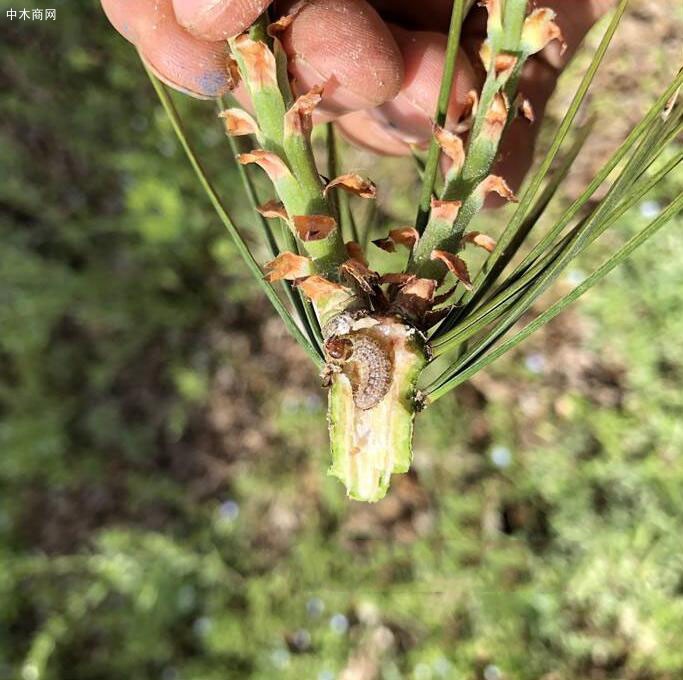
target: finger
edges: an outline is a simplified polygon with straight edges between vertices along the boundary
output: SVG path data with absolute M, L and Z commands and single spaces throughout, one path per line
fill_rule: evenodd
M 387 155 L 409 155 L 411 144 L 423 145 L 431 139 L 433 118 L 435 114 L 445 57 L 446 39 L 444 35 L 428 32 L 408 32 L 392 25 L 391 29 L 401 50 L 405 67 L 404 83 L 396 98 L 371 111 L 344 116 L 337 121 L 341 131 L 353 144 Z M 476 89 L 478 84 L 466 56 L 461 53 L 458 57 L 455 80 L 449 107 L 447 125 L 452 124 L 461 116 L 469 90 Z
M 403 80 L 403 65 L 401 54 L 391 33 L 374 9 L 364 0 L 311 0 L 297 15 L 292 24 L 283 35 L 283 44 L 290 57 L 290 69 L 298 91 L 305 91 L 315 85 L 325 84 L 323 105 L 326 110 L 341 113 L 374 107 L 396 96 Z
M 376 119 L 370 111 L 360 111 L 348 114 L 337 119 L 336 126 L 347 140 L 357 146 L 374 152 L 381 155 L 398 156 L 408 156 L 411 152 L 409 144 L 387 126 Z
M 384 19 L 407 28 L 437 31 L 447 33 L 449 27 L 453 5 L 453 0 L 404 0 L 368 0 Z M 564 13 L 579 24 L 584 23 L 587 18 L 590 26 L 611 6 L 615 5 L 615 0 L 574 0 L 570 3 L 565 0 L 531 0 L 529 11 L 538 7 L 549 7 L 559 13 Z M 476 26 L 483 35 L 486 25 L 486 9 L 475 5 L 467 15 L 463 33 L 468 32 L 473 26 L 470 18 L 477 17 Z
M 115 29 L 129 41 L 134 44 L 138 41 L 141 30 L 146 30 L 150 23 L 155 22 L 156 12 L 153 3 L 148 0 L 101 0 L 101 4 L 105 14 Z
M 248 29 L 270 4 L 272 0 L 217 0 L 173 0 L 173 6 L 178 23 L 193 35 L 202 39 L 210 41 L 224 40 L 237 35 Z
M 431 136 L 444 66 L 447 40 L 444 35 L 432 32 L 409 32 L 392 25 L 392 31 L 402 52 L 405 70 L 404 82 L 398 95 L 391 101 L 381 106 L 376 113 L 391 126 L 409 143 L 419 143 L 428 140 Z M 456 71 L 448 109 L 447 126 L 456 123 L 462 114 L 470 91 L 478 87 L 468 57 L 461 50 L 456 61 Z
M 411 29 L 435 31 L 447 33 L 454 0 L 421 0 L 417 2 L 413 0 L 370 0 L 370 2 L 385 20 Z
M 158 77 L 170 86 L 198 97 L 215 97 L 230 91 L 231 81 L 228 73 L 226 48 L 224 42 L 206 42 L 192 36 L 179 26 L 175 18 L 170 0 L 101 0 L 104 10 L 114 27 L 137 47 L 143 60 Z
M 453 0 L 382 0 L 368 0 L 384 19 L 410 29 L 429 30 L 447 33 L 453 7 Z M 530 5 L 530 10 L 539 7 L 549 7 L 565 18 L 568 26 L 566 38 L 570 49 L 576 47 L 589 27 L 611 7 L 615 5 L 615 0 L 575 0 L 571 2 L 564 0 L 534 0 Z M 476 24 L 482 35 L 485 31 L 486 21 L 486 9 L 474 7 L 469 13 L 462 33 L 468 33 L 473 27 L 471 17 L 478 17 Z

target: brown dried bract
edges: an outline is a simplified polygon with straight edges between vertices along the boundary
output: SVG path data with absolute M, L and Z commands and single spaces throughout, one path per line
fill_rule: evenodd
M 425 314 L 423 325 L 423 330 L 428 330 L 448 316 L 453 306 L 447 306 L 439 309 L 431 310 Z M 423 404 L 422 408 L 424 408 Z
M 409 249 L 413 248 L 419 239 L 419 233 L 415 227 L 401 227 L 390 230 L 389 237 L 392 241 L 398 245 L 403 245 Z
M 465 152 L 462 140 L 459 136 L 445 129 L 438 126 L 434 126 L 434 136 L 440 147 L 447 157 L 451 159 L 453 164 L 449 172 L 459 172 L 463 165 L 465 160 Z
M 250 152 L 237 155 L 238 162 L 243 165 L 254 163 L 260 166 L 268 175 L 273 183 L 292 174 L 285 163 L 277 154 L 260 149 Z
M 507 98 L 504 93 L 498 92 L 494 97 L 490 107 L 485 116 L 485 121 L 481 133 L 490 139 L 498 140 L 501 136 L 507 120 L 509 109 Z
M 312 129 L 312 116 L 313 112 L 322 99 L 322 94 L 323 90 L 322 86 L 313 86 L 309 92 L 298 97 L 294 103 L 286 113 L 285 116 L 284 126 L 286 135 L 309 135 Z
M 348 192 L 360 197 L 370 199 L 376 198 L 376 185 L 370 180 L 355 173 L 348 173 L 335 178 L 328 183 L 324 190 L 325 197 L 331 189 L 338 187 Z
M 387 284 L 398 285 L 403 286 L 415 280 L 416 278 L 415 274 L 402 273 L 387 273 L 380 276 L 379 281 L 380 284 Z
M 288 14 L 284 15 L 277 20 L 269 24 L 267 28 L 267 34 L 271 37 L 276 37 L 287 29 L 292 23 L 296 15 Z
M 466 263 L 458 256 L 442 250 L 433 250 L 430 256 L 431 260 L 438 260 L 444 263 L 450 272 L 454 274 L 466 289 L 470 290 L 472 286 L 471 281 Z
M 355 259 L 349 259 L 340 265 L 340 275 L 344 278 L 349 279 L 354 282 L 360 289 L 366 293 L 373 293 L 374 287 L 379 281 L 379 277 L 377 273 L 369 269 L 367 266 Z
M 560 41 L 561 51 L 561 55 L 566 51 L 567 45 L 563 37 L 561 30 L 554 20 L 556 16 L 555 11 L 549 8 L 538 8 L 533 11 L 525 20 L 522 32 L 522 42 L 534 53 L 538 52 L 545 48 L 551 41 L 556 40 Z
M 427 302 L 432 303 L 437 286 L 437 282 L 433 279 L 415 278 L 410 281 L 402 288 L 401 292 L 406 295 L 414 295 Z
M 300 216 L 295 216 L 293 220 L 296 231 L 300 238 L 304 241 L 312 241 L 321 240 L 327 238 L 333 230 L 337 228 L 337 222 L 333 217 L 325 215 L 304 215 Z
M 489 175 L 482 181 L 477 189 L 483 193 L 484 197 L 493 192 L 511 202 L 518 202 L 518 199 L 502 177 L 495 175 Z
M 390 253 L 395 253 L 396 249 L 394 241 L 389 238 L 382 238 L 371 241 L 374 245 L 383 250 Z
M 319 275 L 313 275 L 297 282 L 297 286 L 303 293 L 306 297 L 315 302 L 345 291 L 345 287 L 337 283 L 330 281 L 324 277 Z
M 413 227 L 401 227 L 390 230 L 387 238 L 373 240 L 372 243 L 378 247 L 388 252 L 392 253 L 396 252 L 396 246 L 401 245 L 411 250 L 415 245 L 419 239 L 419 232 Z
M 242 59 L 247 72 L 246 76 L 250 88 L 255 89 L 277 88 L 277 70 L 275 56 L 265 43 L 252 40 L 248 34 L 241 34 L 235 41 L 235 47 Z
M 292 23 L 296 17 L 307 4 L 309 4 L 310 0 L 300 0 L 296 3 L 289 10 L 288 14 L 284 15 L 277 20 L 269 24 L 267 28 L 267 32 L 270 37 L 275 37 L 286 30 Z
M 284 252 L 273 260 L 265 264 L 265 268 L 267 272 L 266 277 L 268 281 L 273 282 L 284 279 L 289 280 L 294 280 L 310 276 L 313 271 L 313 263 L 311 259 L 291 252 Z
M 418 325 L 422 325 L 427 314 L 431 309 L 434 303 L 434 295 L 437 287 L 437 283 L 434 279 L 414 278 L 410 281 L 401 287 L 397 293 L 394 300 L 394 307 L 402 314 L 409 318 Z
M 241 75 L 239 71 L 239 67 L 237 62 L 232 54 L 228 54 L 227 57 L 226 68 L 226 72 L 228 76 L 229 80 L 229 84 L 230 90 L 234 90 L 239 84 L 241 79 Z
M 275 219 L 277 218 L 287 220 L 288 216 L 283 203 L 274 199 L 272 199 L 255 209 L 263 216 L 270 219 Z
M 479 95 L 477 90 L 472 89 L 467 92 L 466 98 L 462 116 L 463 118 L 468 116 L 473 117 L 476 115 L 478 109 L 479 103 Z
M 473 124 L 477 111 L 479 103 L 479 96 L 477 90 L 469 90 L 466 96 L 463 109 L 457 124 L 454 126 L 454 132 L 458 134 L 463 134 L 470 130 Z
M 493 252 L 496 246 L 496 241 L 491 237 L 476 231 L 472 231 L 464 234 L 463 238 L 463 242 L 472 244 L 482 248 L 488 252 Z
M 236 108 L 231 108 L 222 111 L 217 115 L 224 120 L 226 133 L 231 136 L 241 136 L 253 134 L 258 135 L 260 131 L 258 125 L 252 116 L 247 112 L 242 109 Z
M 431 204 L 431 219 L 432 219 L 453 224 L 457 217 L 462 204 L 462 201 L 456 201 L 432 199 Z

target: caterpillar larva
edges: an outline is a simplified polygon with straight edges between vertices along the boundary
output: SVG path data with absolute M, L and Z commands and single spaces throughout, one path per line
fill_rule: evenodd
M 388 342 L 370 331 L 360 330 L 347 335 L 333 336 L 327 340 L 325 347 L 329 360 L 350 380 L 355 406 L 362 410 L 372 409 L 385 397 L 392 383 L 394 362 L 392 349 Z

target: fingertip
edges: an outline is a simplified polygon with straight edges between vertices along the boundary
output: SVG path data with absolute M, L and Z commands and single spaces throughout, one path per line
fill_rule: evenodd
M 429 139 L 432 133 L 432 124 L 438 100 L 445 60 L 447 40 L 443 34 L 432 32 L 408 31 L 395 26 L 390 26 L 402 53 L 405 71 L 403 86 L 395 99 L 381 106 L 379 110 L 389 123 L 402 132 L 408 141 L 419 142 Z M 468 102 L 468 93 L 474 89 L 478 89 L 478 84 L 468 57 L 461 49 L 457 58 L 455 76 L 448 111 L 447 125 L 454 124 L 461 116 Z
M 130 42 L 135 44 L 138 34 L 138 28 L 141 13 L 143 23 L 146 15 L 144 3 L 140 3 L 139 0 L 101 0 L 101 6 L 107 18 L 114 28 L 125 38 Z
M 226 67 L 226 56 L 220 44 L 212 43 L 193 44 L 187 41 L 172 39 L 167 34 L 163 39 L 150 43 L 143 40 L 138 47 L 141 57 L 150 68 L 161 80 L 175 89 L 199 98 L 209 99 L 221 96 L 231 91 L 233 83 Z
M 138 30 L 137 46 L 141 55 L 149 66 L 165 82 L 175 88 L 197 97 L 206 98 L 216 97 L 228 92 L 233 84 L 228 68 L 227 46 L 222 42 L 207 42 L 193 36 L 179 26 L 172 11 L 171 0 L 154 0 L 153 5 L 156 13 L 152 21 L 145 24 L 144 30 Z
M 374 152 L 381 155 L 398 156 L 408 156 L 411 152 L 409 144 L 404 141 L 379 121 L 374 118 L 372 113 L 368 111 L 357 111 L 338 118 L 335 124 L 345 138 L 354 145 Z
M 227 93 L 234 83 L 229 72 L 227 49 L 224 42 L 208 42 L 192 36 L 177 23 L 171 0 L 102 0 L 102 6 L 112 25 L 136 46 L 143 61 L 159 79 L 174 88 L 196 97 L 211 98 Z
M 316 84 L 326 83 L 324 107 L 339 113 L 360 109 L 372 108 L 394 97 L 400 89 L 403 77 L 403 64 L 401 54 L 390 31 L 374 9 L 364 0 L 312 0 L 301 9 L 291 25 L 283 35 L 283 44 L 290 57 L 290 70 L 300 89 L 305 90 Z
M 272 0 L 205 0 L 173 0 L 173 7 L 178 23 L 193 35 L 204 40 L 213 41 L 225 40 L 241 33 L 250 27 L 269 5 Z

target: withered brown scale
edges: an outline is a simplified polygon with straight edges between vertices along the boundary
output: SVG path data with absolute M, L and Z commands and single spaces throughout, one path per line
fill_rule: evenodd
M 331 359 L 340 365 L 341 370 L 350 381 L 355 405 L 362 410 L 372 409 L 385 397 L 391 385 L 393 373 L 393 350 L 389 343 L 376 335 L 361 331 L 342 337 L 331 338 L 326 344 L 327 353 Z

